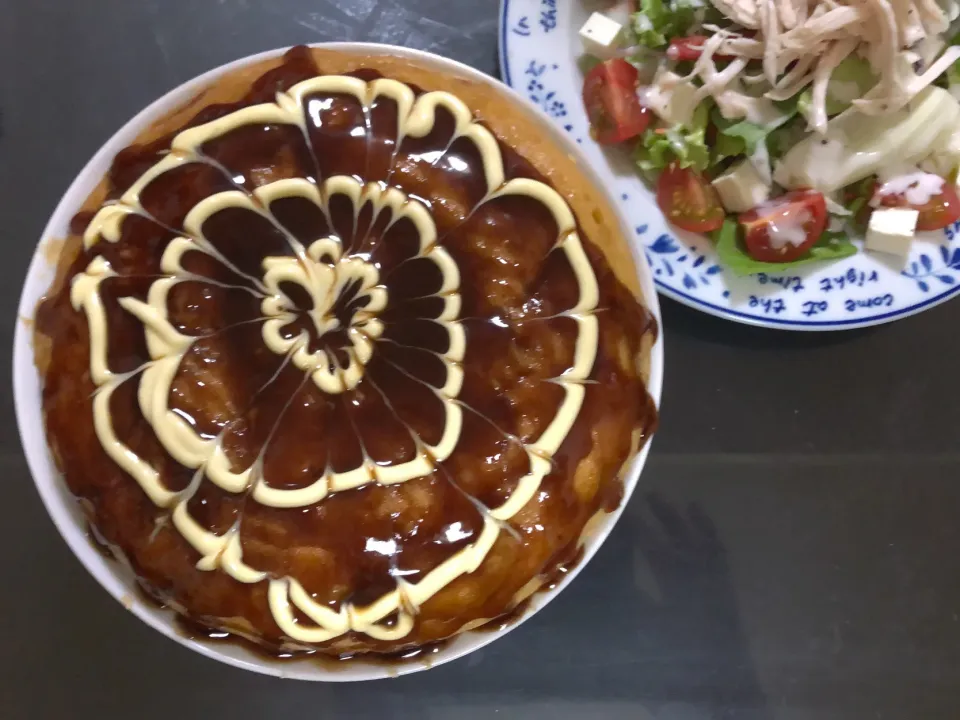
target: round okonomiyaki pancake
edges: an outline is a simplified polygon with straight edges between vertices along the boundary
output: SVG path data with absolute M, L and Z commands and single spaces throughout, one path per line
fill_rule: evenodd
M 622 471 L 656 426 L 656 411 L 645 386 L 656 325 L 640 294 L 634 262 L 613 211 L 569 156 L 546 140 L 535 117 L 489 86 L 404 59 L 302 48 L 227 74 L 189 103 L 156 123 L 115 159 L 111 171 L 79 211 L 61 254 L 57 280 L 38 310 L 36 345 L 48 442 L 68 487 L 85 509 L 93 531 L 134 573 L 148 595 L 202 626 L 244 637 L 271 652 L 392 653 L 441 640 L 510 612 L 575 554 L 593 519 L 617 507 L 622 496 Z

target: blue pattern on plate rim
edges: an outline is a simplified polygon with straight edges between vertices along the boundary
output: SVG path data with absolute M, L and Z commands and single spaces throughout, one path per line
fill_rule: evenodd
M 607 153 L 589 139 L 589 127 L 580 95 L 582 78 L 576 62 L 579 51 L 578 29 L 588 15 L 580 0 L 501 0 L 500 39 L 500 63 L 503 80 L 527 97 L 578 142 L 603 179 L 607 180 L 620 201 L 661 293 L 706 312 L 749 324 L 797 330 L 830 330 L 873 325 L 911 315 L 942 302 L 960 292 L 960 222 L 945 230 L 942 242 L 918 242 L 903 269 L 891 266 L 888 259 L 861 252 L 851 258 L 799 269 L 796 273 L 738 277 L 720 267 L 712 244 L 704 238 L 677 233 L 667 225 L 655 205 L 652 194 L 630 167 L 628 158 Z

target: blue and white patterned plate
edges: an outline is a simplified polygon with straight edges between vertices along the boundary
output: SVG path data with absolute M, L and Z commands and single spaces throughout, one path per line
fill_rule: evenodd
M 799 268 L 791 273 L 739 277 L 721 267 L 710 240 L 670 228 L 657 208 L 652 194 L 636 174 L 627 151 L 602 148 L 591 140 L 581 98 L 582 76 L 576 61 L 581 53 L 578 31 L 589 15 L 585 0 L 501 0 L 500 59 L 503 80 L 528 97 L 576 139 L 600 174 L 614 189 L 653 270 L 660 293 L 714 315 L 749 324 L 793 330 L 839 330 L 874 325 L 909 316 L 947 300 L 960 291 L 960 222 L 929 239 L 917 240 L 907 262 L 865 251 L 846 259 Z

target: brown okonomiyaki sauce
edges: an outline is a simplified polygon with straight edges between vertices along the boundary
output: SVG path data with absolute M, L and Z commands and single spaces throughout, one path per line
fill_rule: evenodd
M 174 621 L 178 634 L 189 640 L 220 645 L 225 644 L 242 649 L 252 654 L 265 663 L 274 664 L 281 668 L 287 663 L 306 660 L 310 663 L 318 665 L 327 671 L 347 670 L 353 661 L 383 667 L 389 670 L 401 665 L 414 664 L 430 665 L 433 657 L 450 645 L 452 638 L 390 653 L 347 653 L 340 655 L 328 655 L 318 651 L 291 652 L 279 646 L 269 647 L 247 639 L 241 636 L 214 629 L 189 619 L 180 614 L 175 614 Z M 140 589 L 141 596 L 148 597 L 144 591 Z
M 103 185 L 75 217 L 52 291 L 37 309 L 37 364 L 45 378 L 43 398 L 47 435 L 56 462 L 111 554 L 122 554 L 153 601 L 182 610 L 189 637 L 233 639 L 272 657 L 419 658 L 466 627 L 503 625 L 524 612 L 533 587 L 549 587 L 580 560 L 584 529 L 598 513 L 613 511 L 623 500 L 623 468 L 656 428 L 657 412 L 645 385 L 657 323 L 640 301 L 629 250 L 609 212 L 569 159 L 543 145 L 541 136 L 515 137 L 527 120 L 498 121 L 498 107 L 475 83 L 447 78 L 393 58 L 365 58 L 295 47 L 277 65 L 224 79 L 184 110 L 160 121 L 141 141 L 119 153 Z M 399 101 L 378 94 L 368 107 L 348 92 L 319 91 L 302 97 L 303 127 L 275 120 L 231 124 L 238 111 L 271 103 L 299 83 L 323 75 L 343 75 L 369 85 L 384 76 L 404 82 L 414 100 L 435 89 L 463 96 L 477 121 L 489 126 L 502 159 L 503 194 L 488 189 L 490 154 L 465 135 L 453 110 L 439 104 L 422 132 L 400 133 Z M 240 489 L 210 479 L 209 459 L 185 466 L 167 448 L 187 433 L 194 448 L 220 447 L 226 475 L 254 478 Z M 229 123 L 190 153 L 169 148 L 180 132 L 216 121 Z M 127 204 L 132 191 L 139 206 L 83 245 L 100 207 Z M 290 637 L 334 614 L 351 618 L 351 628 L 313 642 Z M 559 232 L 559 213 L 540 189 L 555 184 L 574 213 L 576 234 Z M 157 311 L 175 336 L 190 339 L 176 355 L 158 355 Z M 555 451 L 531 451 L 557 422 L 567 429 Z M 400 599 L 370 625 L 355 619 L 393 593 Z M 449 560 L 476 557 L 443 583 L 427 583 Z M 343 483 L 313 502 L 295 503 L 326 477 Z M 169 250 L 180 241 L 192 244 L 171 275 Z M 168 387 L 143 378 L 162 365 L 171 368 Z M 538 480 L 528 501 L 508 505 L 531 476 Z M 389 471 L 422 463 L 425 471 L 398 478 Z M 296 193 L 263 194 L 300 178 Z M 161 304 L 155 305 L 156 283 L 170 280 Z M 415 205 L 429 214 L 425 224 L 404 209 Z M 70 292 L 80 275 L 95 292 Z M 90 370 L 101 345 L 106 371 Z M 206 216 L 197 209 L 213 199 L 221 203 Z M 585 346 L 594 356 L 579 379 Z M 429 585 L 413 608 L 411 589 Z M 178 424 L 155 410 L 164 401 Z M 591 303 L 587 274 L 595 278 L 596 300 Z M 315 278 L 340 278 L 321 291 Z M 141 181 L 165 160 L 169 168 Z

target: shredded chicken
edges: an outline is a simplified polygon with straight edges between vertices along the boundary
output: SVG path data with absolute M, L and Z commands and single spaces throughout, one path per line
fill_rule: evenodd
M 716 33 L 705 42 L 700 56 L 687 80 L 698 75 L 704 83 L 697 91 L 696 96 L 697 102 L 709 96 L 716 96 L 724 92 L 727 86 L 745 69 L 747 62 L 746 58 L 734 58 L 723 71 L 718 71 L 713 59 L 726 37 L 726 33 L 722 31 Z
M 827 126 L 826 97 L 831 74 L 844 59 L 854 53 L 867 60 L 879 81 L 864 97 L 852 99 L 855 110 L 872 116 L 900 110 L 960 58 L 960 47 L 949 47 L 940 55 L 945 43 L 942 36 L 960 12 L 957 0 L 709 0 L 713 6 L 742 29 L 738 32 L 706 24 L 703 29 L 711 33 L 688 80 L 696 77 L 701 81 L 700 96 L 712 95 L 721 106 L 737 104 L 720 102 L 725 93 L 739 93 L 736 87 L 757 87 L 771 101 L 787 100 L 812 83 L 812 107 L 808 118 L 812 130 L 823 132 Z M 762 74 L 743 74 L 748 60 L 761 60 Z M 715 57 L 734 58 L 725 68 L 717 70 Z
M 812 115 L 810 123 L 814 130 L 821 133 L 825 132 L 827 124 L 826 105 L 826 99 L 827 85 L 832 72 L 853 50 L 857 43 L 855 39 L 846 39 L 833 43 L 815 69 L 812 88 Z

